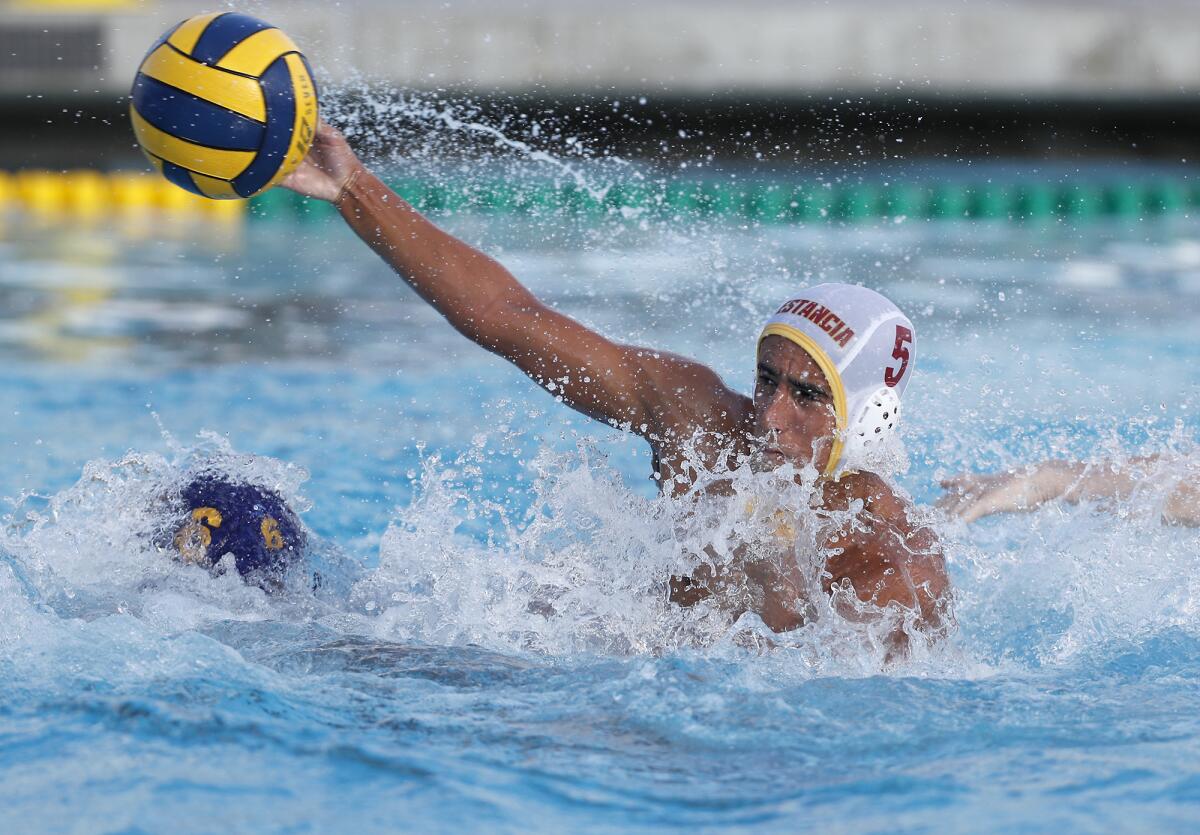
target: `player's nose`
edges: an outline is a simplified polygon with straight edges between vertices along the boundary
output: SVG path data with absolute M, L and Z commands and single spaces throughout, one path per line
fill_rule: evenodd
M 777 432 L 785 428 L 787 423 L 788 407 L 787 397 L 780 386 L 762 406 L 762 425 L 764 429 L 773 432 Z

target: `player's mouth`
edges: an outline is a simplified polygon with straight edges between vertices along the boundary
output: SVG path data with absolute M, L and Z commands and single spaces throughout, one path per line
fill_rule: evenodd
M 787 458 L 783 451 L 777 447 L 767 446 L 762 449 L 760 454 L 763 459 L 778 464 L 784 462 Z

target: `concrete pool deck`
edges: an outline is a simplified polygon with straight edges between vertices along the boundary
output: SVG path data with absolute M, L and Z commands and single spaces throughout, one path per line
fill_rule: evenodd
M 756 159 L 759 154 L 790 160 L 836 159 L 1123 158 L 1186 162 L 1200 156 L 1200 50 L 1200 6 L 1178 2 L 1141 3 L 1130 0 L 975 3 L 923 0 L 901 6 L 876 0 L 743 0 L 737 4 L 712 0 L 404 0 L 347 0 L 335 5 L 304 0 L 264 0 L 245 8 L 288 31 L 310 58 L 323 84 L 362 118 L 389 111 L 391 101 L 403 92 L 435 91 L 453 103 L 469 99 L 484 108 L 483 120 L 499 125 L 523 114 L 548 115 L 567 136 L 630 158 L 683 159 L 712 155 Z M 188 0 L 0 0 L 0 168 L 138 167 L 142 164 L 128 128 L 125 97 L 144 51 L 165 29 L 203 8 Z M 361 80 L 373 84 L 367 97 L 351 93 Z
M 618 0 L 594 4 L 572 0 L 459 0 L 455 2 L 366 0 L 339 4 L 270 1 L 250 5 L 247 10 L 286 29 L 332 81 L 343 81 L 357 73 L 395 86 L 420 89 L 456 88 L 504 94 L 638 94 L 684 96 L 715 93 L 784 96 L 835 90 L 852 94 L 1068 97 L 1177 97 L 1200 90 L 1200 6 L 1176 2 L 1019 2 L 962 4 L 937 0 L 903 4 L 864 0 L 831 4 L 810 1 Z M 168 26 L 198 11 L 192 0 L 166 0 L 99 11 L 52 12 L 29 0 L 0 8 L 0 95 L 87 93 L 122 95 L 145 48 Z

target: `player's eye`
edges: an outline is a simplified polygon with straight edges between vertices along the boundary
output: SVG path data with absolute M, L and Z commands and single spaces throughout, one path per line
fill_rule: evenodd
M 801 385 L 797 386 L 793 386 L 793 396 L 800 400 L 817 402 L 823 399 L 824 393 L 819 389 L 814 386 L 808 385 Z

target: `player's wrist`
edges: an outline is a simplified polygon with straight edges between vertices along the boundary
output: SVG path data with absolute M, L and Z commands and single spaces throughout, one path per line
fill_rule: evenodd
M 342 179 L 338 186 L 336 194 L 331 202 L 336 208 L 341 208 L 343 203 L 349 198 L 357 195 L 357 188 L 362 177 L 366 170 L 362 164 L 358 162 Z

